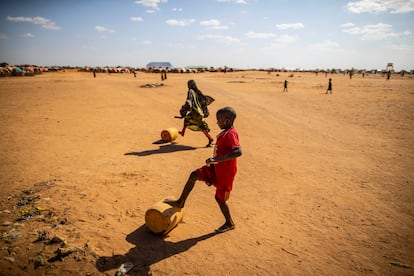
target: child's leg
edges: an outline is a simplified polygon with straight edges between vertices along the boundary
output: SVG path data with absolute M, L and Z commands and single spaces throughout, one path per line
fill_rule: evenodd
M 186 183 L 180 196 L 178 200 L 175 201 L 171 200 L 165 200 L 164 202 L 174 207 L 183 208 L 186 200 L 193 188 L 195 184 L 195 183 L 199 178 L 195 170 L 190 175 Z
M 180 131 L 179 132 L 180 135 L 183 136 L 184 136 L 186 130 L 186 126 L 183 126 L 182 130 Z
M 211 136 L 207 130 L 202 130 L 202 131 L 207 138 L 208 138 L 209 142 L 206 146 L 207 147 L 211 146 L 211 145 L 214 140 Z
M 219 200 L 216 195 L 216 200 L 226 220 L 225 224 L 224 224 L 215 231 L 220 232 L 225 232 L 229 230 L 233 230 L 235 227 L 235 225 L 231 217 L 228 205 L 227 206 L 226 202 Z

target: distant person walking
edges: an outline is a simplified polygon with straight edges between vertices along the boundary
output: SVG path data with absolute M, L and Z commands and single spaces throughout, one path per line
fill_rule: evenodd
M 325 93 L 326 94 L 328 94 L 328 91 L 331 95 L 332 93 L 332 80 L 333 79 L 329 78 L 328 87 Z
M 163 81 L 167 79 L 167 75 L 166 70 L 168 69 L 162 69 L 161 72 L 161 80 Z
M 288 82 L 286 79 L 284 82 L 284 87 L 283 92 L 286 92 L 287 94 L 288 90 Z
M 93 70 L 93 75 L 95 79 L 96 77 L 96 72 L 97 71 Z

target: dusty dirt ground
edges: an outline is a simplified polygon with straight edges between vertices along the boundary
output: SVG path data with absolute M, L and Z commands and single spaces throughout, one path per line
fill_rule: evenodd
M 129 74 L 97 74 L 68 71 L 46 73 L 33 77 L 9 77 L 0 79 L 0 216 L 1 228 L 0 275 L 113 275 L 122 263 L 129 261 L 135 264 L 129 275 L 414 275 L 414 76 L 393 75 L 389 82 L 381 75 L 354 76 L 301 73 L 286 73 L 248 72 L 185 74 L 169 74 L 162 87 L 142 88 L 146 84 L 161 83 L 160 75 L 147 73 Z M 213 149 L 204 147 L 207 141 L 201 132 L 188 132 L 173 143 L 157 144 L 162 130 L 170 127 L 181 128 L 182 121 L 175 118 L 186 96 L 186 82 L 194 78 L 202 92 L 217 99 L 210 107 L 211 116 L 207 120 L 214 136 L 219 133 L 214 114 L 220 107 L 231 106 L 239 113 L 234 126 L 239 132 L 243 153 L 238 162 L 238 172 L 229 204 L 236 226 L 236 230 L 215 235 L 214 231 L 224 220 L 214 199 L 214 189 L 201 182 L 197 183 L 184 208 L 184 221 L 165 237 L 154 236 L 146 229 L 144 216 L 147 209 L 165 197 L 178 196 L 190 172 L 203 165 L 205 159 L 212 156 Z M 329 76 L 333 79 L 333 95 L 325 95 Z M 289 80 L 288 93 L 282 93 L 284 79 Z

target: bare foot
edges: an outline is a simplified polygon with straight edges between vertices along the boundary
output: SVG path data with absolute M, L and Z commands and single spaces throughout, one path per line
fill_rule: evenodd
M 183 208 L 184 206 L 185 205 L 181 203 L 177 200 L 166 199 L 165 201 L 164 199 L 164 203 L 166 203 L 172 206 L 172 207 Z
M 229 231 L 229 230 L 233 230 L 235 229 L 235 225 L 234 224 L 230 224 L 226 223 L 222 225 L 222 226 L 215 230 L 215 232 L 219 233 L 223 233 Z
M 182 136 L 184 136 L 184 133 L 181 131 L 177 132 Z

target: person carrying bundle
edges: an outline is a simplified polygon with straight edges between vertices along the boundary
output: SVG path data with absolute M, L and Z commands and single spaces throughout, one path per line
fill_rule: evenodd
M 184 118 L 183 129 L 178 133 L 183 137 L 187 128 L 193 131 L 202 131 L 204 135 L 208 138 L 208 143 L 205 147 L 210 147 L 214 140 L 209 133 L 210 129 L 207 122 L 203 119 L 209 117 L 209 112 L 207 106 L 215 100 L 211 97 L 203 94 L 201 90 L 199 90 L 194 80 L 189 80 L 187 84 L 188 88 L 187 96 L 185 104 L 181 107 L 180 112 L 181 117 L 177 118 Z

